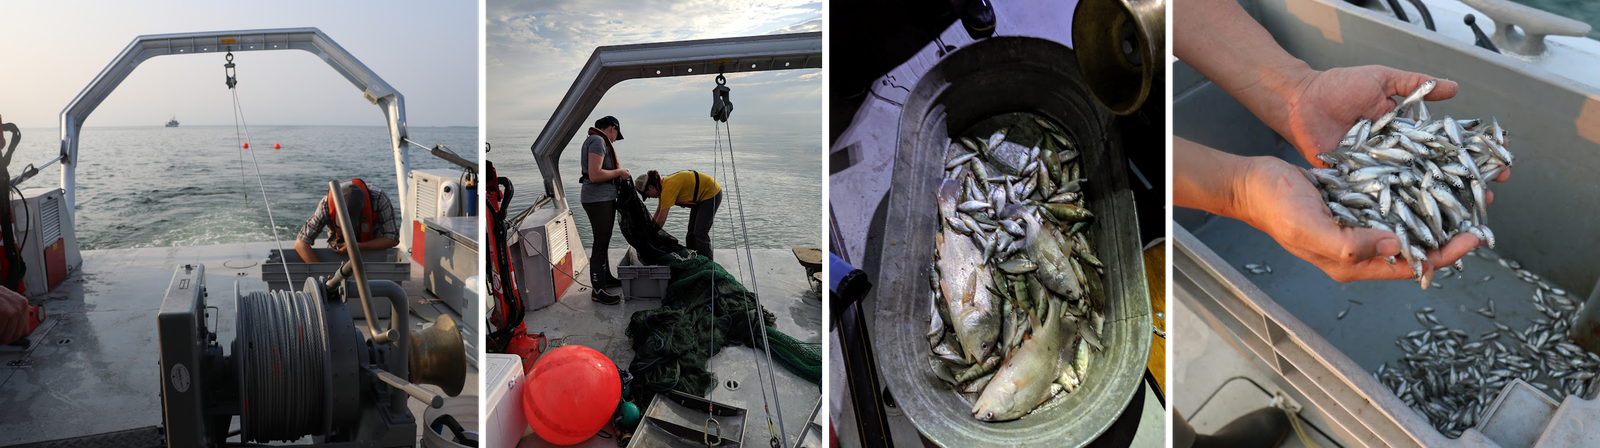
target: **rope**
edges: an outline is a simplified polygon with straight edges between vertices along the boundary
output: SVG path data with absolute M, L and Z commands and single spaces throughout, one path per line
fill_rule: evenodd
M 720 130 L 720 125 L 715 125 L 715 119 L 713 137 L 714 143 L 713 152 L 714 158 L 712 178 L 721 179 L 726 172 L 726 164 L 722 152 L 722 142 Z M 761 366 L 759 362 L 754 363 L 757 371 L 757 378 L 763 400 L 763 404 L 766 405 L 768 392 L 765 381 L 761 379 Z M 714 307 L 716 299 L 720 296 L 720 290 L 716 284 L 717 277 L 713 275 L 711 279 L 713 298 L 711 303 L 712 309 L 712 316 L 716 316 Z M 751 317 L 751 313 L 746 312 L 744 317 L 748 328 L 757 328 Z M 728 231 L 731 235 L 736 235 L 736 230 L 732 228 L 733 215 L 730 207 Z M 742 278 L 744 272 L 737 256 L 735 256 L 736 270 Z M 711 247 L 716 248 L 717 244 L 714 236 L 717 232 L 708 232 L 708 238 L 712 239 Z M 769 436 L 772 435 L 772 420 L 769 412 L 767 418 Z M 708 402 L 708 420 L 712 410 Z M 730 317 L 729 323 L 730 331 L 733 325 Z M 712 323 L 714 333 L 715 318 Z M 770 364 L 766 367 L 770 370 L 772 368 Z M 710 401 L 710 392 L 706 397 Z M 757 310 L 761 309 L 758 302 Z
M 1275 392 L 1273 398 L 1271 405 L 1278 408 L 1286 413 L 1293 430 L 1304 445 L 1310 448 L 1320 448 L 1300 424 L 1298 415 L 1301 410 L 1300 406 L 1290 401 L 1288 397 L 1282 390 Z
M 741 233 L 743 238 L 746 262 L 752 268 L 748 277 L 751 286 L 750 291 L 755 294 L 757 310 L 764 308 L 760 302 L 760 294 L 755 272 L 745 213 L 742 206 L 742 190 L 739 184 L 736 160 L 732 144 L 731 125 L 724 127 L 719 123 L 715 125 L 726 133 L 728 146 L 727 157 L 733 181 Z M 768 333 L 762 324 L 761 336 L 767 363 L 767 381 L 763 382 L 763 403 L 766 407 L 766 389 L 770 385 L 772 393 L 772 407 L 777 413 L 778 432 L 772 436 L 786 446 L 786 429 L 783 419 L 781 405 L 776 388 L 775 370 Z M 769 435 L 773 432 L 772 423 L 772 410 L 767 410 Z M 742 265 L 739 272 L 743 274 Z M 759 363 L 757 363 L 759 380 Z M 730 217 L 733 211 L 730 207 Z M 734 257 L 737 264 L 737 256 Z M 747 320 L 750 318 L 747 312 Z
M 711 353 L 715 353 L 718 348 L 715 339 L 715 329 L 716 321 L 715 304 L 720 294 L 716 281 L 717 276 L 713 275 L 710 280 L 712 295 L 712 299 L 708 305 L 711 309 L 713 318 L 710 323 L 710 333 Z M 719 178 L 718 163 L 721 159 L 721 146 L 720 135 L 714 127 L 714 140 L 712 174 L 713 178 Z M 716 391 L 715 384 L 707 393 L 707 420 L 708 426 L 714 419 L 711 395 Z M 711 248 L 717 247 L 715 236 L 716 232 L 708 231 L 708 237 L 711 241 Z M 766 389 L 762 387 L 763 399 L 765 400 Z M 729 326 L 731 332 L 733 321 L 729 320 Z M 698 186 L 694 194 L 698 197 Z M 719 425 L 719 441 L 720 439 L 720 423 Z M 757 368 L 759 376 L 759 362 Z M 695 225 L 691 221 L 690 226 Z M 705 436 L 709 438 L 709 433 Z
M 236 132 L 236 145 L 241 153 L 246 152 L 243 146 L 251 141 L 247 122 L 238 96 L 232 71 L 234 65 L 232 61 L 231 50 L 226 56 L 228 63 L 225 67 L 229 70 L 228 87 L 232 97 L 234 117 Z M 267 196 L 258 162 L 252 151 L 250 157 L 267 214 L 275 246 L 284 259 L 280 266 L 284 269 L 285 279 L 293 286 L 293 278 L 288 270 L 287 255 L 283 248 L 269 200 Z M 243 130 L 242 141 L 240 135 L 241 126 Z M 242 158 L 241 154 L 241 171 L 243 173 Z
M 728 173 L 726 160 L 722 151 L 722 139 L 720 123 L 714 120 L 714 146 L 715 162 L 713 166 L 714 178 L 725 179 Z M 762 394 L 764 409 L 767 413 L 767 420 L 769 436 L 773 434 L 771 418 L 768 401 L 768 388 L 766 382 L 762 378 L 762 369 L 759 359 L 755 363 L 757 379 Z M 727 230 L 731 240 L 738 235 L 737 229 L 733 227 L 732 221 L 736 218 L 731 207 L 725 207 L 728 211 L 728 226 Z M 735 271 L 739 277 L 745 278 L 742 261 L 735 255 Z M 745 313 L 744 317 L 748 328 L 756 328 L 755 324 L 750 313 Z M 771 369 L 770 362 L 766 368 Z M 715 289 L 714 278 L 713 276 L 713 288 Z M 753 339 L 749 344 L 754 345 Z M 712 247 L 716 247 L 715 241 Z M 724 193 L 731 193 L 725 190 Z
M 729 142 L 729 157 L 725 158 L 722 152 L 722 131 L 721 124 L 714 119 L 714 152 L 713 177 L 719 179 L 725 179 L 728 174 L 727 159 L 731 157 L 731 138 Z M 767 420 L 769 435 L 775 437 L 768 396 L 768 386 L 767 381 L 763 380 L 761 364 L 758 360 L 755 364 L 758 383 L 762 394 L 764 409 L 767 414 Z M 732 239 L 738 236 L 738 229 L 734 228 L 732 224 L 736 217 L 732 207 L 725 207 L 728 211 L 728 232 Z M 735 271 L 740 278 L 752 278 L 744 275 L 743 261 L 735 255 Z M 756 328 L 755 320 L 751 313 L 745 313 L 744 317 L 748 328 Z M 769 356 L 767 369 L 769 373 L 773 367 Z M 776 395 L 776 390 L 773 386 L 771 394 Z M 715 285 L 713 276 L 713 289 L 715 292 Z M 748 341 L 753 346 L 755 341 Z M 783 416 L 779 415 L 780 423 Z M 723 193 L 738 193 L 725 191 Z M 717 246 L 713 240 L 713 247 Z
M 715 304 L 720 295 L 716 282 L 716 277 L 714 274 L 710 280 L 712 297 L 708 306 L 711 312 L 712 319 L 708 321 L 708 341 L 710 345 L 708 353 L 715 353 L 719 348 L 715 339 L 715 329 L 717 321 Z M 714 385 L 706 394 L 707 408 L 707 421 L 705 439 L 707 446 L 716 446 L 710 443 L 709 425 L 715 421 L 712 396 L 718 388 Z M 698 199 L 700 194 L 699 187 L 700 182 L 698 173 L 693 173 L 696 177 L 695 184 L 694 198 Z M 716 246 L 713 236 L 715 233 L 707 229 L 707 236 L 713 250 Z M 720 154 L 720 139 L 714 149 L 714 155 Z M 721 440 L 720 432 L 721 430 L 720 423 L 717 423 L 718 431 L 718 445 Z M 695 224 L 692 219 L 688 224 L 692 229 Z M 714 162 L 713 167 L 713 177 L 715 177 L 716 166 Z M 685 243 L 692 243 L 692 241 L 685 241 Z M 730 332 L 732 326 L 730 320 Z

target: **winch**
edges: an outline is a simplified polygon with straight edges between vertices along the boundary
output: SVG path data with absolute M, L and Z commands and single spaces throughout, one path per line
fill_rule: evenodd
M 431 328 L 411 331 L 407 295 L 396 282 L 366 279 L 358 251 L 349 251 L 350 258 L 332 278 L 308 278 L 300 290 L 241 292 L 236 284 L 231 298 L 235 305 L 232 341 L 219 341 L 222 318 L 217 307 L 209 306 L 204 265 L 188 264 L 177 268 L 164 298 L 158 318 L 163 418 L 167 447 L 219 447 L 236 433 L 245 442 L 295 441 L 310 436 L 313 443 L 357 447 L 415 446 L 418 423 L 407 407 L 407 395 L 438 409 L 445 400 L 418 384 L 434 384 L 452 397 L 462 392 L 467 366 L 462 336 L 453 317 L 442 315 Z M 371 319 L 363 330 L 352 317 L 349 299 L 357 299 L 366 316 L 374 316 L 370 302 L 373 295 L 386 297 L 393 309 L 386 329 Z M 347 240 L 355 241 L 337 184 L 330 182 L 331 198 Z

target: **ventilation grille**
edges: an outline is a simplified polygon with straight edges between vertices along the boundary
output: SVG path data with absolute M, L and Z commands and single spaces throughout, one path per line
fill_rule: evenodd
M 415 188 L 414 205 L 415 214 L 413 215 L 418 222 L 425 218 L 437 217 L 437 208 L 438 184 L 436 179 L 430 176 L 416 176 L 414 184 Z
M 546 226 L 547 241 L 546 245 L 548 249 L 547 254 L 551 263 L 558 262 L 561 257 L 569 251 L 567 229 L 564 220 L 557 219 L 549 222 Z
M 47 196 L 42 198 L 39 212 L 42 225 L 43 235 L 43 244 L 52 244 L 62 237 L 61 217 L 60 208 L 60 198 L 55 196 Z

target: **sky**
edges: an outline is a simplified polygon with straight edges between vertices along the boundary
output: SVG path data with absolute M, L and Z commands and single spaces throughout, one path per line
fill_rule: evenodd
M 584 0 L 545 0 L 516 2 L 488 1 L 486 8 L 486 125 L 543 127 L 596 47 L 602 46 L 768 34 L 821 31 L 822 5 L 817 0 L 696 0 L 672 1 Z M 595 116 L 636 117 L 654 115 L 706 114 L 710 107 L 711 76 L 690 76 L 626 81 L 610 89 L 594 111 Z M 821 69 L 801 69 L 727 75 L 736 113 L 766 114 L 791 113 L 821 114 Z
M 6 2 L 0 22 L 0 118 L 26 128 L 58 128 L 60 112 L 138 35 L 190 32 L 299 27 L 317 27 L 403 95 L 409 126 L 478 126 L 479 36 L 481 17 L 477 0 L 441 1 L 335 2 L 311 1 L 236 2 L 169 1 L 78 1 Z M 385 125 L 382 111 L 365 100 L 360 91 L 312 53 L 296 50 L 235 53 L 239 97 L 248 125 Z M 174 116 L 184 125 L 233 125 L 232 100 L 224 83 L 223 54 L 162 56 L 144 61 L 89 117 L 84 126 L 160 126 Z

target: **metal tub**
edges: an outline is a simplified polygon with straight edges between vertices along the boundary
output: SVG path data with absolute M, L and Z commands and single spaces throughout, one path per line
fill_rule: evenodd
M 1490 321 L 1472 312 L 1494 297 L 1499 322 L 1521 330 L 1537 313 L 1528 301 L 1535 287 L 1492 260 L 1501 256 L 1513 259 L 1580 300 L 1590 294 L 1600 266 L 1586 261 L 1600 246 L 1588 224 L 1600 220 L 1600 209 L 1589 207 L 1600 194 L 1600 185 L 1588 181 L 1600 167 L 1600 130 L 1583 128 L 1583 110 L 1600 91 L 1533 66 L 1337 0 L 1265 0 L 1244 5 L 1287 50 L 1317 68 L 1379 64 L 1455 80 L 1462 88 L 1455 99 L 1429 105 L 1435 116 L 1497 119 L 1516 136 L 1510 149 L 1519 156 L 1510 182 L 1490 185 L 1496 195 L 1488 219 L 1498 238 L 1497 250 L 1467 256 L 1465 274 L 1441 281 L 1443 288 L 1424 291 L 1410 280 L 1337 283 L 1314 266 L 1292 256 L 1268 236 L 1240 222 L 1186 209 L 1174 210 L 1173 289 L 1210 327 L 1276 378 L 1277 383 L 1345 443 L 1361 446 L 1498 446 L 1507 444 L 1473 428 L 1457 439 L 1447 438 L 1370 375 L 1381 363 L 1393 363 L 1403 355 L 1393 340 L 1420 328 L 1412 313 L 1430 306 L 1445 325 L 1476 335 L 1493 329 Z M 1174 67 L 1174 135 L 1243 156 L 1274 156 L 1308 167 L 1296 151 L 1224 92 L 1180 62 Z M 1238 269 L 1249 262 L 1271 264 L 1272 274 L 1248 275 Z
M 1126 163 L 1108 111 L 1097 105 L 1080 79 L 1073 51 L 1055 42 L 1032 38 L 999 37 L 981 41 L 948 55 L 919 80 L 903 109 L 895 165 L 874 292 L 876 309 L 873 339 L 884 382 L 898 405 L 928 439 L 942 446 L 1081 446 L 1096 438 L 1124 411 L 1141 381 L 1151 344 L 1150 309 L 1133 198 L 1124 167 Z M 1096 354 L 1084 385 L 1073 393 L 1054 398 L 1037 411 L 1018 420 L 995 423 L 980 422 L 970 415 L 971 404 L 935 378 L 929 367 L 930 348 L 924 333 L 931 318 L 929 272 L 939 223 L 935 198 L 950 133 L 963 131 L 987 117 L 1010 112 L 1034 112 L 1053 118 L 1076 133 L 1091 181 L 1086 190 L 1090 207 L 1098 218 L 1089 235 L 1107 269 L 1106 350 Z

